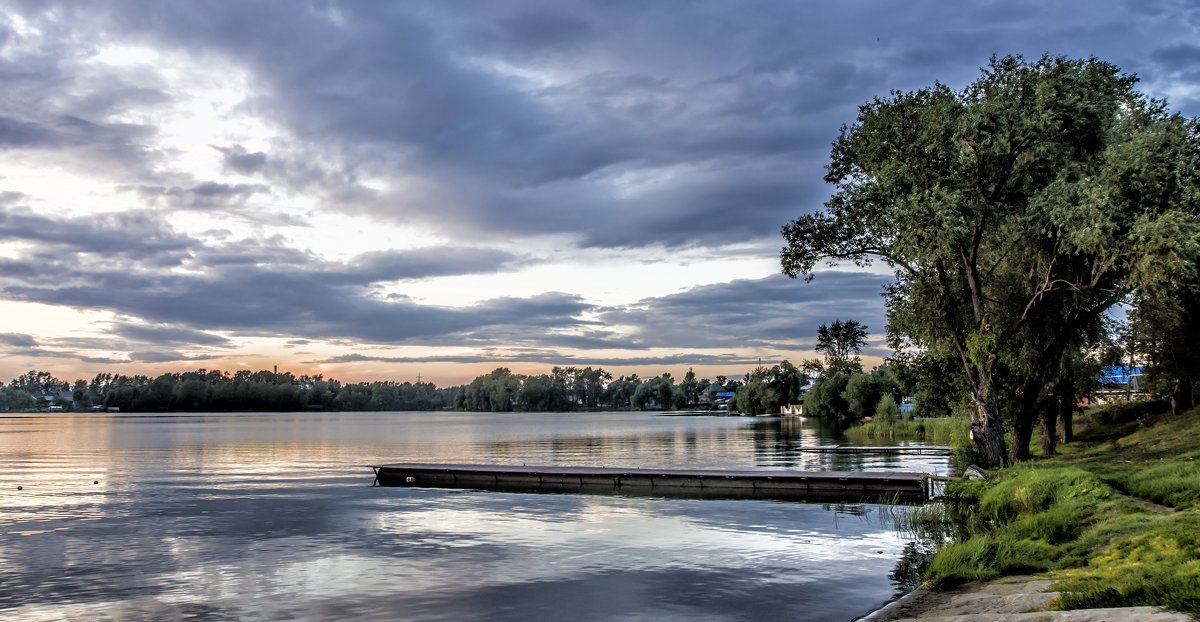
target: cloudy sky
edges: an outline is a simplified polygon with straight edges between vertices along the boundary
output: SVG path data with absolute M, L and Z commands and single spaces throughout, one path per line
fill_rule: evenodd
M 29 0 L 0 7 L 0 380 L 36 367 L 70 380 L 104 371 L 151 374 L 192 369 L 284 369 L 352 380 L 392 379 L 457 384 L 499 366 L 540 374 L 553 365 L 599 365 L 616 372 L 741 375 L 757 364 L 808 358 L 817 324 L 853 318 L 869 325 L 877 344 L 884 327 L 880 272 L 835 268 L 807 284 L 779 275 L 780 226 L 819 207 L 830 192 L 821 180 L 832 140 L 868 98 L 941 81 L 957 88 L 973 79 L 991 54 L 1098 56 L 1142 77 L 1140 88 L 1189 116 L 1200 114 L 1200 6 L 1192 0 L 1108 2 L 756 1 L 466 1 L 444 2 Z

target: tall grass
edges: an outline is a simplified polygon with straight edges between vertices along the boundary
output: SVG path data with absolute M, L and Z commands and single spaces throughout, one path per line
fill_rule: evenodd
M 928 443 L 949 445 L 959 438 L 966 438 L 969 423 L 966 419 L 957 417 L 944 417 L 942 418 L 924 418 L 890 421 L 873 420 L 845 430 L 844 434 L 848 439 L 856 441 L 879 440 L 921 440 Z

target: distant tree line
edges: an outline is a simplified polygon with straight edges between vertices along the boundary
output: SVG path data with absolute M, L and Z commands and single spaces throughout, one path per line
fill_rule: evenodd
M 63 381 L 46 371 L 30 371 L 6 383 L 0 382 L 0 411 L 44 410 L 49 408 L 80 411 L 118 409 L 123 412 L 293 411 L 316 410 L 341 411 L 421 411 L 450 409 L 490 412 L 525 411 L 558 412 L 609 409 L 681 409 L 689 407 L 711 408 L 717 401 L 716 392 L 736 391 L 747 383 L 753 388 L 766 381 L 776 388 L 782 375 L 757 371 L 742 381 L 719 376 L 713 381 L 698 378 L 691 368 L 679 383 L 668 373 L 643 379 L 634 374 L 617 378 L 602 368 L 554 367 L 549 374 L 522 375 L 501 367 L 464 385 L 439 388 L 432 383 L 383 381 L 347 383 L 317 375 L 296 376 L 289 372 L 200 370 L 154 376 L 99 373 L 90 380 Z M 746 408 L 765 413 L 778 407 L 774 401 L 763 411 L 761 389 Z M 791 375 L 791 387 L 777 394 L 792 397 L 804 382 Z M 796 370 L 790 363 L 784 362 L 782 369 Z
M 462 387 L 440 388 L 431 383 L 381 381 L 357 383 L 344 383 L 318 375 L 295 376 L 289 372 L 240 370 L 234 373 L 202 369 L 193 372 L 168 373 L 157 376 L 100 373 L 89 381 L 65 382 L 44 371 L 30 371 L 6 384 L 0 383 L 0 411 L 19 411 L 53 407 L 78 410 L 99 410 L 117 408 L 124 412 L 182 411 L 291 411 L 314 410 L 351 411 L 438 410 L 457 403 Z
M 549 374 L 533 375 L 515 374 L 507 368 L 500 368 L 476 378 L 457 394 L 456 407 L 463 410 L 500 412 L 517 411 L 561 412 L 566 411 L 609 409 L 678 409 L 712 403 L 711 395 L 703 395 L 710 383 L 709 379 L 698 379 L 691 368 L 678 384 L 669 372 L 643 379 L 634 374 L 613 379 L 613 375 L 601 368 L 554 367 Z M 726 377 L 720 376 L 721 386 L 739 386 L 741 382 L 728 383 Z

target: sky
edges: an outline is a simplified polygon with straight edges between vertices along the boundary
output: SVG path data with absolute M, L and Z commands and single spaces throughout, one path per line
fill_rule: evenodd
M 69 381 L 103 372 L 150 375 L 198 369 L 272 369 L 357 381 L 388 380 L 460 384 L 502 365 L 520 373 L 547 373 L 552 366 L 600 366 L 617 374 L 739 376 L 759 365 L 810 358 L 818 325 L 851 318 L 869 326 L 868 364 L 883 356 L 885 267 L 829 266 L 808 284 L 779 274 L 780 227 L 797 216 L 821 209 L 831 190 L 822 180 L 832 141 L 866 100 L 939 82 L 962 89 L 995 54 L 1096 56 L 1140 77 L 1139 89 L 1189 117 L 1200 114 L 1200 2 L 1179 0 L 1113 2 L 753 1 L 241 1 L 29 0 L 0 6 L 0 381 L 37 368 Z

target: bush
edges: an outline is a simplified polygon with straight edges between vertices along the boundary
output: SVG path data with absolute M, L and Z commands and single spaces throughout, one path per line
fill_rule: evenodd
M 855 373 L 848 380 L 844 390 L 844 398 L 851 414 L 859 418 L 863 418 L 873 415 L 878 404 L 884 395 L 890 395 L 894 398 L 899 391 L 899 386 L 894 378 L 885 368 L 866 373 Z
M 849 407 L 843 395 L 849 379 L 849 374 L 839 372 L 824 376 L 817 380 L 805 396 L 804 405 L 804 412 L 809 415 L 835 421 L 844 420 L 850 417 Z
M 875 421 L 885 425 L 891 425 L 899 419 L 900 413 L 899 408 L 893 396 L 889 393 L 885 393 L 880 399 L 875 409 L 874 413 Z

